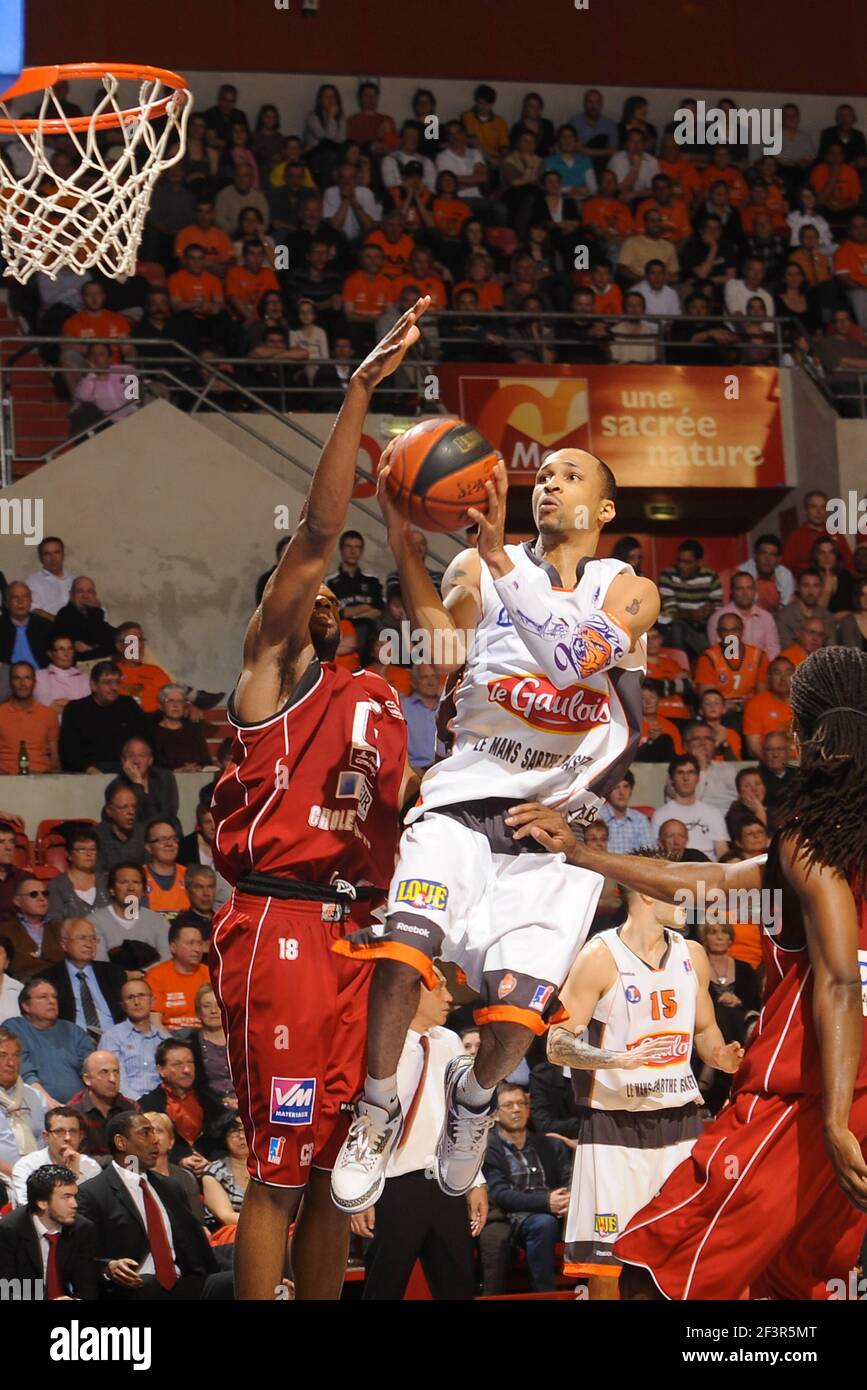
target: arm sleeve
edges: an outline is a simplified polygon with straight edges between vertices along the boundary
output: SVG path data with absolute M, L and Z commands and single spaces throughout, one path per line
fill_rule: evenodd
M 556 617 L 550 610 L 540 589 L 516 567 L 494 584 L 497 594 L 512 619 L 515 630 L 544 673 L 558 689 L 564 689 L 582 678 L 611 669 L 629 650 L 633 640 L 614 616 L 605 609 L 594 609 L 572 626 Z

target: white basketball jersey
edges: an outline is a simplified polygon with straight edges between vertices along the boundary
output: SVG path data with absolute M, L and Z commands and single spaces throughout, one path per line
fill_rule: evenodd
M 488 567 L 481 561 L 481 615 L 455 698 L 455 717 L 450 725 L 454 740 L 451 752 L 427 772 L 421 786 L 421 802 L 408 815 L 409 822 L 430 809 L 488 798 L 508 798 L 511 802 L 537 800 L 589 821 L 629 765 L 641 733 L 640 681 L 647 665 L 644 639 L 610 671 L 585 678 L 560 691 L 538 670 L 498 596 Z M 612 580 L 630 567 L 615 559 L 588 559 L 579 564 L 577 588 L 559 588 L 555 571 L 532 556 L 529 545 L 507 545 L 506 550 L 512 562 L 542 588 L 551 612 L 571 625 L 601 606 Z
M 609 991 L 599 1000 L 588 1029 L 590 1044 L 608 1051 L 622 1052 L 649 1037 L 670 1039 L 670 1057 L 636 1069 L 602 1068 L 595 1071 L 572 1070 L 572 1081 L 577 1103 L 594 1109 L 635 1111 L 671 1108 L 702 1101 L 690 1064 L 693 1042 L 698 984 L 685 939 L 676 931 L 665 930 L 667 950 L 658 969 L 651 968 L 622 941 L 617 928 L 598 934 L 613 957 L 619 976 Z

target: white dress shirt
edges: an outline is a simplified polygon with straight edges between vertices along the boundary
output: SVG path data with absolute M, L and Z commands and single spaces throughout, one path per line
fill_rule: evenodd
M 75 576 L 64 571 L 61 575 L 52 574 L 43 567 L 27 577 L 26 582 L 31 592 L 33 609 L 40 609 L 54 616 L 69 600 L 71 588 Z
M 401 184 L 403 176 L 403 171 L 409 162 L 419 162 L 422 166 L 424 184 L 434 193 L 436 185 L 436 172 L 433 163 L 430 158 L 419 153 L 411 154 L 398 150 L 383 158 L 381 169 L 382 182 L 387 189 Z
M 463 157 L 447 147 L 437 155 L 436 162 L 436 172 L 450 171 L 458 178 L 471 176 L 477 166 L 486 164 L 480 151 L 467 148 Z M 478 185 L 467 185 L 458 189 L 456 196 L 461 199 L 481 197 L 481 191 Z
M 643 151 L 638 176 L 628 197 L 634 198 L 636 194 L 650 189 L 653 178 L 660 172 L 657 159 L 648 153 Z M 629 154 L 625 150 L 618 152 L 609 159 L 607 168 L 615 173 L 619 184 L 625 179 L 632 166 Z
M 24 1206 L 27 1202 L 26 1186 L 27 1178 L 39 1168 L 54 1163 L 46 1146 L 22 1157 L 12 1167 L 11 1179 L 12 1183 L 10 1196 L 13 1206 L 19 1205 Z M 78 1182 L 79 1186 L 102 1172 L 102 1168 L 92 1157 L 80 1153 L 79 1158 L 80 1164 Z
M 380 220 L 381 210 L 371 191 L 362 185 L 355 188 L 355 198 L 362 210 L 376 222 Z M 332 185 L 326 191 L 323 198 L 322 217 L 329 222 L 341 208 L 342 196 L 337 185 Z M 340 229 L 350 241 L 362 235 L 363 229 L 351 206 Z
M 0 983 L 0 1026 L 8 1019 L 15 1017 L 20 1017 L 20 1009 L 18 1003 L 18 998 L 23 988 L 23 984 L 11 978 L 8 974 L 4 974 Z
M 33 1214 L 31 1218 L 38 1240 L 42 1265 L 42 1280 L 47 1292 L 48 1262 L 51 1243 L 48 1239 L 49 1233 L 38 1215 Z
M 659 290 L 655 290 L 645 278 L 633 285 L 632 290 L 643 295 L 645 303 L 645 311 L 650 314 L 657 314 L 676 315 L 681 313 L 681 306 L 676 290 L 667 284 Z
M 424 1086 L 407 1139 L 392 1151 L 386 1170 L 386 1178 L 427 1169 L 434 1157 L 438 1138 L 445 1116 L 444 1078 L 446 1067 L 453 1057 L 461 1055 L 464 1049 L 459 1036 L 447 1028 L 436 1026 L 428 1030 L 429 1058 Z M 420 1033 L 410 1029 L 407 1035 L 397 1069 L 397 1089 L 404 1118 L 408 1116 L 422 1075 L 424 1056 Z M 483 1185 L 482 1174 L 473 1186 Z
M 133 1172 L 114 1161 L 114 1167 L 120 1175 L 139 1213 L 143 1226 L 147 1232 L 147 1223 L 142 1189 L 143 1175 Z M 170 1220 L 167 1212 L 154 1186 L 150 1184 L 149 1189 L 162 1218 L 171 1254 L 175 1264 L 175 1270 L 180 1278 L 181 1272 L 176 1260 Z M 138 1268 L 139 1275 L 156 1275 L 153 1256 L 150 1252 Z
M 743 279 L 732 279 L 727 281 L 724 290 L 724 301 L 726 310 L 730 313 L 745 316 L 749 300 L 755 297 L 761 299 L 770 317 L 774 317 L 774 308 L 773 301 L 769 293 L 764 288 L 752 289 L 748 288 Z

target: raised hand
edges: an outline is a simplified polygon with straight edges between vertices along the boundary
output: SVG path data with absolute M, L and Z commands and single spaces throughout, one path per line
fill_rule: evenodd
M 467 508 L 467 515 L 479 528 L 477 548 L 480 556 L 488 566 L 494 578 L 500 578 L 514 567 L 506 554 L 504 541 L 508 487 L 506 465 L 501 458 L 494 468 L 492 477 L 484 482 L 489 506 L 486 514 L 472 507 Z
M 353 378 L 360 382 L 368 391 L 372 391 L 380 381 L 394 372 L 400 364 L 406 352 L 420 338 L 420 331 L 417 326 L 418 321 L 431 305 L 431 296 L 422 296 L 394 325 L 362 362 L 353 374 Z
M 514 828 L 513 839 L 518 840 L 532 837 L 553 853 L 565 853 L 568 857 L 578 846 L 579 842 L 561 813 L 539 803 L 530 802 L 510 807 L 504 819 L 506 824 Z

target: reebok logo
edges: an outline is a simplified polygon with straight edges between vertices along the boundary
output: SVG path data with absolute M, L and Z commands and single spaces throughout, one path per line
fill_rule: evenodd
M 152 1330 L 149 1326 L 115 1327 L 97 1327 L 83 1326 L 74 1318 L 68 1326 L 54 1328 L 51 1333 L 50 1358 L 58 1362 L 81 1361 L 110 1361 L 131 1363 L 135 1371 L 149 1370 L 151 1366 Z

